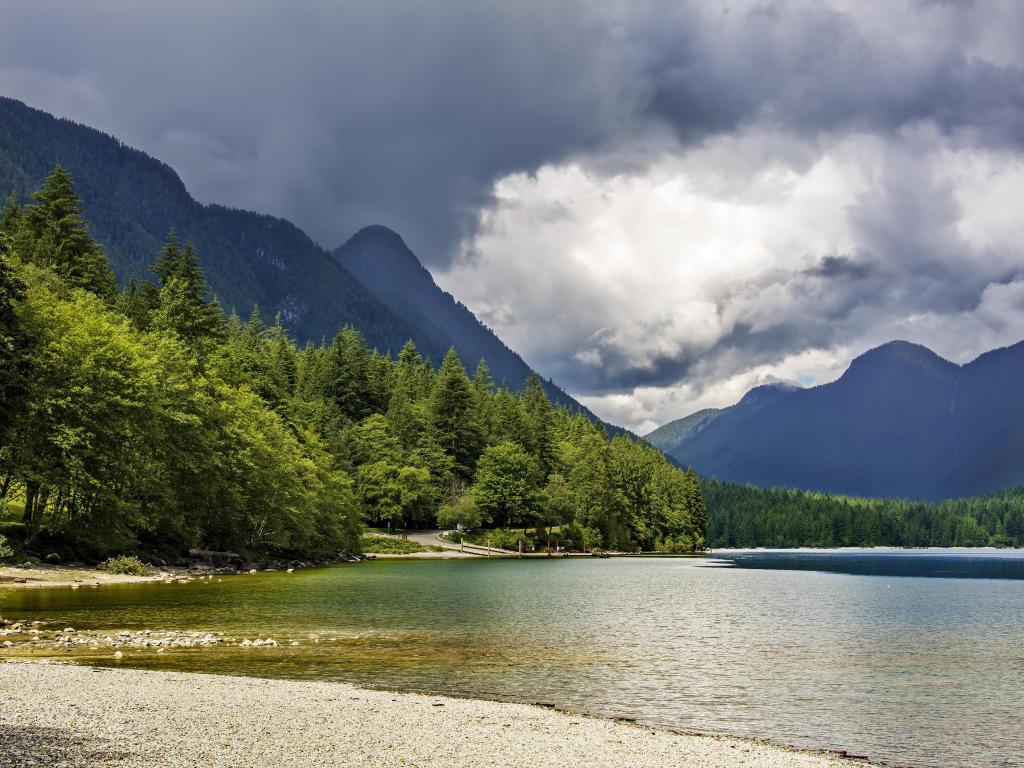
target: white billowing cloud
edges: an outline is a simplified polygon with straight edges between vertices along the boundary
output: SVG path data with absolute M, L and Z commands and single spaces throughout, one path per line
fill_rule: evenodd
M 532 174 L 511 174 L 494 185 L 494 203 L 482 214 L 479 230 L 440 281 L 544 373 L 567 385 L 601 416 L 641 431 L 700 408 L 734 403 L 749 387 L 775 379 L 825 382 L 841 374 L 851 357 L 893 338 L 909 338 L 959 361 L 1024 337 L 1020 321 L 1024 289 L 1024 232 L 1017 201 L 1024 198 L 1024 161 L 1009 149 L 978 149 L 920 123 L 891 138 L 862 133 L 817 136 L 813 142 L 758 128 L 712 139 L 689 151 L 664 151 L 628 172 L 616 173 L 614 159 L 547 165 Z
M 729 403 L 764 377 L 834 377 L 853 354 L 893 337 L 911 337 L 959 360 L 1014 338 L 1024 221 L 1018 210 L 1024 183 L 1024 4 L 1016 0 L 540 0 L 400 2 L 297 0 L 287 6 L 267 0 L 33 2 L 7 3 L 0 26 L 0 93 L 105 130 L 173 165 L 198 199 L 285 216 L 330 248 L 372 222 L 394 227 L 442 281 L 540 369 L 592 403 L 600 414 L 638 428 L 702 405 Z

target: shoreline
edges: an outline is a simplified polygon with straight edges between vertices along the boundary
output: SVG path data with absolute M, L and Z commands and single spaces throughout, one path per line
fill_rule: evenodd
M 112 574 L 94 567 L 79 567 L 43 564 L 34 564 L 29 568 L 18 566 L 0 566 L 0 589 L 31 589 L 52 587 L 77 588 L 116 584 L 155 582 L 183 579 L 195 577 L 194 573 L 190 574 L 187 568 L 175 566 L 158 567 L 156 574 L 142 576 L 126 574 Z
M 68 662 L 18 662 L 0 663 L 0 684 L 6 692 L 0 707 L 0 748 L 16 767 L 98 765 L 146 768 L 153 766 L 306 766 L 314 764 L 438 766 L 502 766 L 645 768 L 832 768 L 878 765 L 842 753 L 792 748 L 757 739 L 680 732 L 627 721 L 584 715 L 543 704 L 529 704 L 365 688 L 342 682 L 302 681 L 77 665 Z
M 106 585 L 189 581 L 211 577 L 232 577 L 256 573 L 291 572 L 356 563 L 340 560 L 335 562 L 288 569 L 282 568 L 260 568 L 248 570 L 235 570 L 212 568 L 197 569 L 180 566 L 159 566 L 153 575 L 112 574 L 94 567 L 82 567 L 42 564 L 33 564 L 30 569 L 19 565 L 0 565 L 0 589 L 83 588 L 94 588 Z M 575 559 L 596 557 L 589 553 L 565 553 L 553 554 L 526 552 L 522 554 L 494 550 L 489 554 L 474 545 L 473 550 L 449 549 L 408 553 L 370 553 L 364 562 L 379 560 L 462 560 Z M 634 557 L 649 558 L 701 558 L 704 554 L 632 553 L 607 553 L 610 558 Z

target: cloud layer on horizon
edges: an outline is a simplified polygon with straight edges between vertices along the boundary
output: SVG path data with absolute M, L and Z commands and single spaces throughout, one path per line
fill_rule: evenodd
M 837 375 L 853 355 L 890 338 L 911 337 L 958 361 L 1019 338 L 1024 286 L 1020 200 L 1024 198 L 1024 8 L 1014 0 L 762 1 L 498 3 L 304 2 L 285 7 L 265 0 L 178 4 L 95 2 L 85 5 L 42 1 L 5 8 L 0 37 L 0 93 L 102 129 L 172 164 L 198 198 L 289 217 L 330 248 L 368 222 L 393 226 L 453 292 L 536 367 L 583 397 L 602 416 L 641 430 L 701 406 L 733 402 L 751 385 L 773 377 L 822 381 Z

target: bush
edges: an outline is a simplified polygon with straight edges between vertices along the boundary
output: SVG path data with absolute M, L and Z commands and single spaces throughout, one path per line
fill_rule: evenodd
M 427 548 L 416 542 L 411 540 L 391 538 L 379 536 L 369 536 L 363 535 L 360 540 L 361 552 L 376 554 L 409 554 L 427 551 Z
M 10 558 L 14 555 L 14 551 L 4 535 L 0 534 L 0 563 Z
M 439 510 L 437 514 L 437 522 L 439 527 L 446 529 L 452 529 L 471 530 L 479 528 L 481 524 L 481 514 L 470 494 L 464 494 L 452 503 L 446 503 Z
M 101 564 L 102 568 L 111 574 L 145 576 L 153 575 L 155 571 L 153 567 L 141 561 L 138 557 L 132 556 L 119 556 L 110 558 Z
M 703 549 L 703 539 L 699 537 L 695 539 L 685 534 L 680 534 L 674 537 L 667 537 L 659 543 L 658 548 L 659 551 L 672 554 L 689 554 Z

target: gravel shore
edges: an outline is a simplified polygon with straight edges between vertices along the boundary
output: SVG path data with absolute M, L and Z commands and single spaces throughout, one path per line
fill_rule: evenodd
M 763 743 L 723 737 L 681 735 L 622 722 L 573 715 L 536 706 L 369 690 L 334 682 L 304 682 L 90 667 L 51 663 L 0 663 L 0 765 L 4 768 L 92 766 L 179 767 L 397 766 L 481 768 L 487 766 L 658 768 L 845 768 L 858 764 L 833 755 L 793 751 Z

